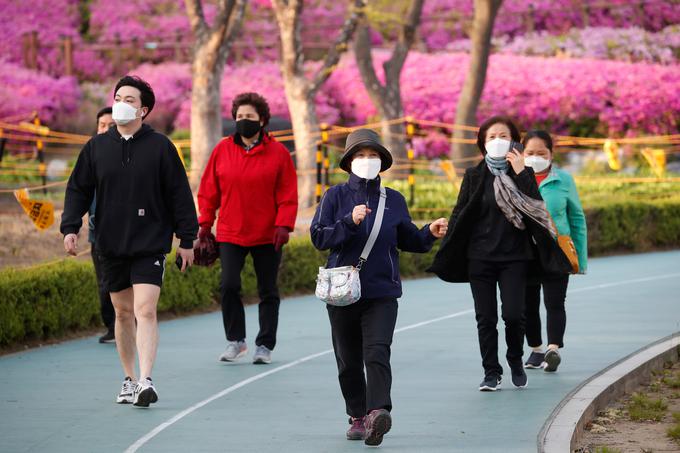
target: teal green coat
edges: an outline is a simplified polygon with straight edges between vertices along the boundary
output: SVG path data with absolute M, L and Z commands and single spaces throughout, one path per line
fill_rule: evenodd
M 587 228 L 585 216 L 582 208 L 574 180 L 569 173 L 553 166 L 547 178 L 543 180 L 539 186 L 539 190 L 548 210 L 555 222 L 559 235 L 569 235 L 573 240 L 579 259 L 579 273 L 585 273 L 587 269 Z

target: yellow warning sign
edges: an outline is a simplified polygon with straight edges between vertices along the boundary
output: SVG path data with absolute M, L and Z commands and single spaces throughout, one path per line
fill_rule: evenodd
M 30 200 L 27 189 L 21 189 L 14 191 L 14 194 L 26 213 L 31 219 L 36 227 L 37 228 L 42 231 L 50 227 L 54 221 L 54 205 L 50 202 L 44 201 Z
M 664 150 L 660 149 L 645 148 L 642 150 L 642 154 L 649 164 L 651 168 L 658 178 L 662 178 L 664 175 L 666 167 L 666 154 Z
M 617 171 L 621 170 L 622 166 L 619 157 L 619 146 L 614 140 L 608 139 L 604 142 L 603 149 L 607 157 L 609 166 L 612 170 Z

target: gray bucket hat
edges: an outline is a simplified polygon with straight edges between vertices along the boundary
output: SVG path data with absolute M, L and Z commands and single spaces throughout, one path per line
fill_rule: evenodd
M 351 174 L 351 163 L 353 155 L 362 148 L 369 148 L 374 150 L 379 153 L 382 163 L 380 172 L 382 172 L 392 167 L 393 159 L 390 152 L 382 144 L 379 135 L 374 131 L 370 129 L 358 129 L 349 134 L 346 140 L 345 152 L 341 159 L 339 164 L 340 168 Z

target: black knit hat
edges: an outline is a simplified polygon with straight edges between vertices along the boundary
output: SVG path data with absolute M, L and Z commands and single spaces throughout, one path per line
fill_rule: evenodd
M 360 150 L 364 148 L 369 148 L 379 153 L 382 163 L 380 171 L 382 172 L 392 167 L 393 159 L 390 152 L 382 144 L 379 135 L 374 131 L 370 129 L 358 129 L 349 134 L 346 140 L 345 152 L 340 161 L 340 168 L 351 174 L 351 163 L 353 155 Z

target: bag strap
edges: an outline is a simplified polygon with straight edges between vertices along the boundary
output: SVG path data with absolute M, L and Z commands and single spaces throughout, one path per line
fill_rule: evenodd
M 355 267 L 359 270 L 366 261 L 377 239 L 383 220 L 386 201 L 386 189 L 381 186 L 380 189 L 380 196 L 376 218 L 369 236 L 360 257 L 358 265 Z

